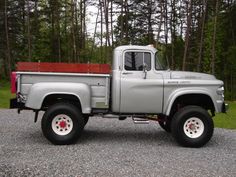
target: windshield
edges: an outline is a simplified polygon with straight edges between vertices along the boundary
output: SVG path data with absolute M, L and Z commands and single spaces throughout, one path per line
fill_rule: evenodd
M 162 53 L 160 52 L 156 52 L 155 55 L 155 69 L 158 70 L 166 70 L 167 68 L 166 62 Z

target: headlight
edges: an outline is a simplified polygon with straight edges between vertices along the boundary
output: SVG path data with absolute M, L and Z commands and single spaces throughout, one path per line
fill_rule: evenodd
M 224 86 L 222 86 L 218 88 L 216 92 L 217 92 L 218 95 L 220 95 L 224 96 Z

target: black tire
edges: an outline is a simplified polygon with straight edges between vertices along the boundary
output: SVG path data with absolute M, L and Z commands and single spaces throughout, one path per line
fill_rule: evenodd
M 41 123 L 42 129 L 44 135 L 48 140 L 54 144 L 60 145 L 71 144 L 75 142 L 78 139 L 82 132 L 84 127 L 84 120 L 80 110 L 75 106 L 73 104 L 67 103 L 58 103 L 49 107 L 48 109 L 43 116 Z
M 167 121 L 159 121 L 159 123 L 160 127 L 166 131 L 166 132 L 170 133 L 171 131 L 171 123 L 168 119 Z
M 177 112 L 174 116 L 172 120 L 171 127 L 172 134 L 173 136 L 180 145 L 187 147 L 200 147 L 206 144 L 211 138 L 213 134 L 214 128 L 213 120 L 212 119 L 208 112 L 204 109 L 198 106 L 186 106 Z

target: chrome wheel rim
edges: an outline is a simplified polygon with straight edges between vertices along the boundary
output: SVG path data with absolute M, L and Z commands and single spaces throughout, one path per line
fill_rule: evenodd
M 190 138 L 197 138 L 201 136 L 203 134 L 204 130 L 204 125 L 201 119 L 200 119 L 196 117 L 192 117 L 188 119 L 187 119 L 183 127 L 184 133 Z
M 73 122 L 71 118 L 68 115 L 62 114 L 55 116 L 52 121 L 52 124 L 51 125 L 54 132 L 58 135 L 63 136 L 68 134 L 72 131 L 73 127 Z

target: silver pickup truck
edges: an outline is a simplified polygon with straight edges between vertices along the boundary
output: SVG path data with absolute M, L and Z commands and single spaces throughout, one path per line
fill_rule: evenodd
M 35 122 L 37 119 L 39 110 L 45 111 L 41 123 L 43 133 L 46 138 L 54 144 L 70 144 L 76 141 L 82 133 L 84 127 L 88 121 L 89 117 L 96 116 L 107 118 L 115 118 L 122 120 L 128 118 L 132 118 L 137 122 L 148 120 L 158 121 L 161 127 L 167 132 L 171 132 L 173 136 L 180 145 L 190 147 L 200 147 L 207 143 L 211 138 L 213 134 L 214 128 L 212 117 L 217 113 L 226 111 L 227 106 L 224 102 L 224 91 L 223 82 L 217 79 L 212 75 L 193 72 L 187 72 L 166 70 L 162 65 L 159 59 L 158 51 L 154 48 L 150 46 L 139 46 L 129 45 L 114 48 L 112 70 L 111 74 L 67 73 L 39 72 L 16 72 L 16 98 L 11 100 L 11 108 L 18 108 L 19 111 L 23 109 L 30 109 L 35 111 Z

